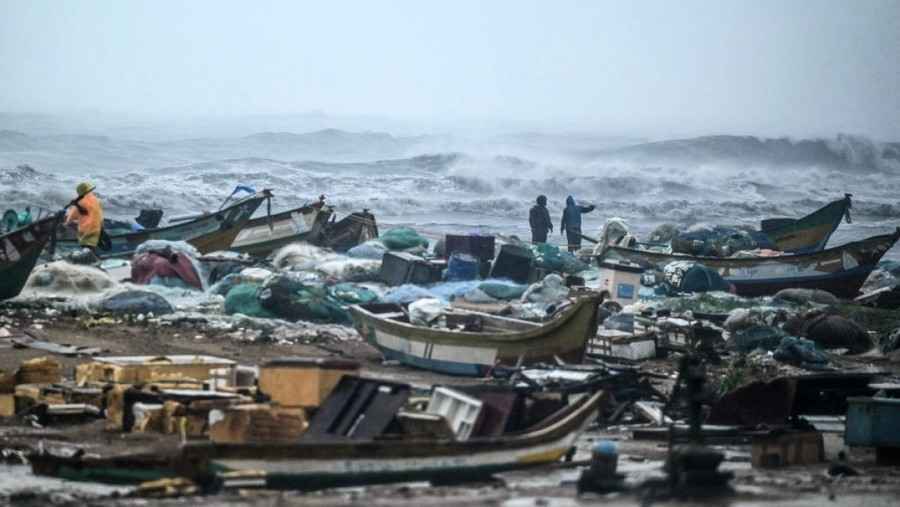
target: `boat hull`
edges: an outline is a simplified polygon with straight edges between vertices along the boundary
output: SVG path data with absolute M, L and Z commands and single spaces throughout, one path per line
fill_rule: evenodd
M 804 217 L 793 221 L 783 221 L 780 226 L 768 227 L 763 226 L 763 232 L 780 251 L 792 253 L 807 253 L 823 250 L 833 233 L 845 217 L 849 217 L 848 213 L 851 206 L 851 198 L 848 196 L 843 199 L 835 201 Z
M 266 257 L 276 250 L 288 244 L 300 241 L 307 241 L 313 243 L 322 235 L 332 211 L 330 207 L 306 206 L 274 215 L 256 218 L 249 221 L 243 228 L 232 243 L 230 250 L 258 257 Z
M 35 265 L 41 253 L 54 234 L 60 220 L 60 216 L 56 215 L 41 220 L 21 229 L 12 232 L 0 237 L 0 300 L 10 299 L 19 295 Z
M 167 227 L 111 236 L 111 248 L 107 250 L 96 250 L 97 255 L 102 258 L 131 256 L 139 246 L 145 242 L 152 240 L 185 241 L 193 246 L 202 254 L 228 249 L 244 226 L 264 200 L 270 196 L 267 191 L 241 200 L 230 206 L 216 212 L 204 215 L 187 222 Z M 69 239 L 60 241 L 59 245 L 61 250 L 74 250 L 79 248 L 77 240 Z
M 731 258 L 697 257 L 679 254 L 671 254 L 613 246 L 606 249 L 597 260 L 623 260 L 641 265 L 646 268 L 662 270 L 668 263 L 676 261 L 690 261 L 699 263 L 717 271 L 726 281 L 733 285 L 738 295 L 749 297 L 771 295 L 785 288 L 802 288 L 826 290 L 839 297 L 851 298 L 857 295 L 861 286 L 882 257 L 900 238 L 900 227 L 892 234 L 878 236 L 813 253 L 771 257 Z
M 562 415 L 534 430 L 501 437 L 472 439 L 467 441 L 429 440 L 374 440 L 339 442 L 304 443 L 295 445 L 211 444 L 206 443 L 188 444 L 182 448 L 184 462 L 194 463 L 196 475 L 208 475 L 210 470 L 222 475 L 238 472 L 258 474 L 268 488 L 310 490 L 384 483 L 418 481 L 459 481 L 483 477 L 488 474 L 537 466 L 558 461 L 573 447 L 579 435 L 593 419 L 606 396 L 600 391 L 579 400 Z
M 338 222 L 328 222 L 334 213 L 330 207 L 306 206 L 268 217 L 262 217 L 251 220 L 236 238 L 230 249 L 258 257 L 264 257 L 289 244 L 297 242 L 305 242 L 339 251 L 345 251 L 364 242 L 378 237 L 378 232 L 374 217 L 366 212 L 353 213 Z
M 580 298 L 553 321 L 509 334 L 498 334 L 452 331 L 426 328 L 383 318 L 361 306 L 350 307 L 350 312 L 356 329 L 365 340 L 383 353 L 385 357 L 409 366 L 453 375 L 470 376 L 482 376 L 498 365 L 531 364 L 541 362 L 554 362 L 556 357 L 572 362 L 581 362 L 586 344 L 596 331 L 599 296 L 589 295 Z

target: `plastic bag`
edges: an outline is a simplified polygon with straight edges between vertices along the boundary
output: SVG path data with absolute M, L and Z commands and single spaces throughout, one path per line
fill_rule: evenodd
M 521 300 L 524 303 L 540 303 L 546 305 L 556 304 L 569 296 L 569 288 L 565 286 L 562 278 L 556 274 L 549 274 L 540 282 L 531 285 L 523 294 Z
M 354 247 L 348 250 L 347 253 L 348 257 L 366 259 L 381 260 L 388 249 L 385 245 L 378 240 L 371 240 Z
M 412 303 L 408 307 L 410 323 L 422 326 L 430 326 L 438 320 L 448 307 L 446 303 L 438 299 L 422 299 Z

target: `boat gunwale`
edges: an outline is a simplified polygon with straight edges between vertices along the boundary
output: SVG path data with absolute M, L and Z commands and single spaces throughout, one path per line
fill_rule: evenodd
M 830 223 L 831 228 L 824 238 L 815 245 L 811 246 L 812 250 L 801 249 L 795 253 L 810 253 L 823 250 L 841 222 L 847 215 L 848 210 L 852 208 L 852 202 L 851 197 L 848 193 L 844 198 L 831 202 L 812 212 L 781 227 L 764 232 L 761 226 L 759 231 L 768 236 L 774 243 L 778 243 L 774 236 L 781 235 L 799 230 L 803 230 L 801 224 L 812 221 L 820 215 L 829 215 L 832 207 L 841 207 L 841 213 Z M 817 245 L 822 245 L 822 247 L 817 247 Z
M 303 442 L 295 444 L 273 443 L 217 444 L 210 442 L 187 442 L 182 445 L 182 457 L 192 457 L 203 455 L 211 460 L 224 459 L 251 459 L 263 456 L 267 459 L 294 459 L 324 461 L 339 459 L 403 459 L 457 456 L 522 449 L 556 441 L 578 430 L 591 416 L 607 396 L 605 391 L 600 390 L 573 403 L 549 416 L 532 428 L 515 433 L 493 437 L 474 438 L 462 441 L 446 439 L 386 439 Z M 564 412 L 560 418 L 547 426 L 542 423 Z M 375 455 L 371 451 L 381 451 Z
M 741 258 L 725 257 L 694 256 L 687 254 L 657 252 L 610 245 L 601 254 L 594 257 L 599 261 L 607 258 L 609 252 L 622 252 L 627 255 L 638 255 L 645 256 L 649 259 L 670 259 L 669 262 L 683 260 L 698 262 L 712 268 L 725 267 L 745 267 L 782 262 L 794 264 L 837 255 L 849 250 L 858 249 L 884 242 L 896 243 L 900 236 L 900 226 L 893 233 L 878 235 L 847 243 L 819 251 L 781 255 L 770 257 Z
M 109 235 L 111 240 L 144 236 L 152 236 L 161 232 L 169 232 L 175 229 L 182 228 L 222 215 L 236 208 L 246 206 L 254 201 L 261 201 L 270 197 L 271 193 L 267 191 L 263 191 L 258 193 L 244 198 L 237 201 L 233 204 L 219 210 L 202 215 L 190 220 L 162 227 L 113 235 Z M 65 243 L 77 243 L 77 239 L 68 238 L 58 240 Z M 236 222 L 233 227 L 238 225 L 242 228 L 246 225 L 246 221 L 242 222 Z

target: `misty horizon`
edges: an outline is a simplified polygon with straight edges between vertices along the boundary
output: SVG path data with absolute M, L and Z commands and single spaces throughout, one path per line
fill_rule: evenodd
M 153 125 L 229 123 L 251 118 L 263 123 L 294 116 L 325 116 L 343 130 L 382 130 L 401 135 L 455 131 L 491 132 L 550 131 L 633 137 L 654 140 L 716 134 L 749 135 L 772 138 L 828 138 L 842 132 L 887 142 L 900 140 L 900 58 L 900 4 L 892 1 L 848 2 L 708 2 L 623 4 L 566 2 L 561 4 L 464 2 L 446 6 L 395 3 L 383 6 L 352 2 L 317 6 L 277 1 L 251 5 L 228 2 L 18 2 L 3 0 L 0 35 L 0 111 L 81 118 L 88 131 L 92 120 Z

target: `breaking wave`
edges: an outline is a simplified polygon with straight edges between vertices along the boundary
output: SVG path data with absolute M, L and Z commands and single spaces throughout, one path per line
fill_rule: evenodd
M 718 136 L 642 144 L 590 152 L 578 148 L 557 156 L 494 154 L 490 150 L 419 152 L 411 156 L 365 160 L 315 159 L 286 159 L 270 156 L 223 157 L 182 163 L 186 141 L 177 142 L 181 155 L 167 158 L 173 162 L 121 170 L 64 171 L 30 162 L 33 151 L 12 151 L 8 147 L 28 142 L 29 150 L 43 149 L 33 137 L 3 130 L 0 134 L 0 187 L 9 208 L 29 205 L 54 211 L 72 199 L 74 186 L 82 179 L 95 181 L 109 217 L 132 218 L 143 207 L 160 207 L 171 217 L 216 208 L 237 184 L 275 191 L 274 210 L 294 208 L 323 194 L 341 211 L 368 208 L 383 220 L 416 223 L 472 224 L 520 234 L 527 229 L 527 213 L 537 195 L 547 194 L 552 215 L 560 214 L 567 195 L 598 206 L 599 211 L 585 217 L 587 230 L 594 230 L 609 216 L 623 217 L 640 230 L 666 221 L 688 226 L 708 223 L 757 224 L 761 218 L 802 216 L 847 193 L 854 194 L 853 215 L 862 236 L 900 222 L 900 145 L 875 143 L 861 138 L 842 135 L 830 140 L 759 139 L 750 137 Z M 328 151 L 345 156 L 352 148 L 344 145 L 360 139 L 349 133 L 326 132 L 311 136 L 269 134 L 241 139 L 245 146 L 280 143 L 295 147 L 326 138 Z M 365 153 L 383 151 L 386 144 L 405 150 L 409 148 L 390 136 L 364 134 Z M 128 151 L 129 160 L 139 157 L 113 138 L 91 139 L 90 146 L 102 144 L 119 155 Z M 48 160 L 66 159 L 76 166 L 70 137 L 64 150 L 41 151 Z M 148 153 L 148 161 L 167 159 L 159 150 Z M 78 157 L 100 156 L 89 150 Z M 6 165 L 11 158 L 22 162 Z

